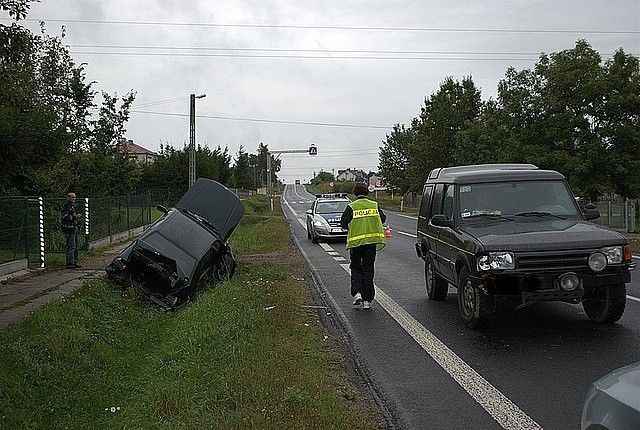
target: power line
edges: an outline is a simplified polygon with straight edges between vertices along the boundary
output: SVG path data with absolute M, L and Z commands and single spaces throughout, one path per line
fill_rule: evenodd
M 280 124 L 303 125 L 350 128 L 380 129 L 389 130 L 393 126 L 364 125 L 358 124 L 345 124 L 333 123 L 315 122 L 301 121 L 279 120 L 252 118 L 231 117 L 221 116 L 204 115 L 198 114 L 197 118 L 226 120 L 251 122 L 268 123 Z M 157 112 L 131 109 L 131 113 L 136 113 L 164 116 L 181 117 L 188 117 L 188 114 L 161 112 Z
M 124 49 L 155 50 L 174 50 L 178 51 L 182 50 L 195 51 L 212 51 L 216 52 L 223 51 L 254 52 L 282 52 L 293 53 L 297 52 L 306 53 L 323 53 L 330 54 L 334 53 L 371 54 L 409 54 L 432 55 L 539 55 L 539 52 L 485 52 L 463 51 L 439 51 L 435 50 L 431 51 L 417 50 L 353 50 L 331 49 L 308 49 L 280 48 L 248 48 L 244 47 L 234 48 L 210 47 L 199 46 L 187 47 L 174 46 L 140 45 L 101 45 L 79 44 L 70 44 L 69 47 L 73 49 L 78 48 L 83 49 L 87 48 Z
M 536 58 L 509 58 L 505 57 L 499 58 L 484 58 L 462 57 L 444 57 L 408 56 L 399 57 L 401 56 L 392 57 L 388 56 L 318 56 L 296 55 L 286 55 L 230 54 L 208 54 L 186 53 L 153 53 L 109 52 L 87 52 L 71 51 L 76 55 L 104 55 L 127 56 L 160 56 L 183 57 L 208 57 L 212 58 L 216 57 L 237 58 L 262 58 L 285 59 L 309 59 L 332 60 L 441 60 L 450 61 L 454 60 L 465 61 L 531 61 Z
M 86 52 L 72 51 L 72 53 L 79 56 L 86 55 L 103 55 L 126 56 L 141 56 L 145 57 L 156 56 L 186 57 L 233 58 L 260 58 L 283 59 L 308 59 L 331 60 L 409 60 L 448 61 L 524 61 L 526 62 L 535 60 L 538 58 L 533 56 L 528 58 L 506 57 L 497 58 L 479 57 L 462 57 L 446 56 L 436 57 L 432 56 L 428 57 L 424 56 L 398 56 L 394 57 L 382 56 L 315 56 L 293 55 L 269 55 L 215 54 L 165 53 L 146 53 L 116 52 Z M 601 55 L 603 59 L 613 58 L 613 55 Z M 631 55 L 637 56 L 639 55 L 631 52 Z
M 92 24 L 106 24 L 152 26 L 202 27 L 221 28 L 241 28 L 274 29 L 317 30 L 369 31 L 419 32 L 428 32 L 491 33 L 554 33 L 577 34 L 640 34 L 638 30 L 592 30 L 544 29 L 503 29 L 481 28 L 455 28 L 433 27 L 395 27 L 373 26 L 332 26 L 310 25 L 277 25 L 255 24 L 232 24 L 210 23 L 184 22 L 132 21 L 110 20 L 89 20 L 67 19 L 39 19 L 29 18 L 22 21 L 41 22 L 41 21 L 50 22 Z

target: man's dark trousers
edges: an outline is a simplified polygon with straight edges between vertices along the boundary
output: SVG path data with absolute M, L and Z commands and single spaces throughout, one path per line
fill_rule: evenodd
M 350 248 L 351 292 L 352 296 L 360 292 L 363 301 L 372 302 L 375 294 L 374 283 L 374 264 L 376 256 L 376 244 L 368 244 Z

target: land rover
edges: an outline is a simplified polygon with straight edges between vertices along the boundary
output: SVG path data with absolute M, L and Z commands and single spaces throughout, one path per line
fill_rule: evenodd
M 614 323 L 623 316 L 626 298 L 626 283 L 630 282 L 630 273 L 635 267 L 630 246 L 623 235 L 588 221 L 601 216 L 593 204 L 588 204 L 581 210 L 563 175 L 556 171 L 540 169 L 530 164 L 487 164 L 433 169 L 425 182 L 417 224 L 416 254 L 424 261 L 427 296 L 433 300 L 446 300 L 449 283 L 457 288 L 458 307 L 464 323 L 473 330 L 490 324 L 496 310 L 496 299 L 500 297 L 517 301 L 520 307 L 538 301 L 562 301 L 575 304 L 581 303 L 588 318 L 597 323 Z

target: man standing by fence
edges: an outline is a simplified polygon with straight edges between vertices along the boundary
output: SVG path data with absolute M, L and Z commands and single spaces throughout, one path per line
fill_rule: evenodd
M 79 232 L 78 223 L 80 216 L 75 210 L 73 204 L 75 203 L 76 197 L 75 193 L 71 192 L 67 194 L 67 200 L 62 207 L 61 216 L 62 231 L 65 233 L 66 239 L 66 268 L 73 269 L 82 267 L 78 261 L 78 236 Z

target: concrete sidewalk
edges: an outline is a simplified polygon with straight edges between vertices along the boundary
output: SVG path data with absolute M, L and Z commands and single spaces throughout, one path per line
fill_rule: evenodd
M 40 269 L 20 272 L 12 275 L 6 275 L 1 278 L 0 291 L 0 329 L 4 328 L 11 324 L 20 322 L 34 310 L 50 302 L 71 294 L 88 282 L 99 277 L 106 276 L 105 268 L 130 242 L 126 241 L 99 251 L 99 255 L 85 257 L 80 263 L 84 266 L 79 269 L 62 269 L 52 270 Z

